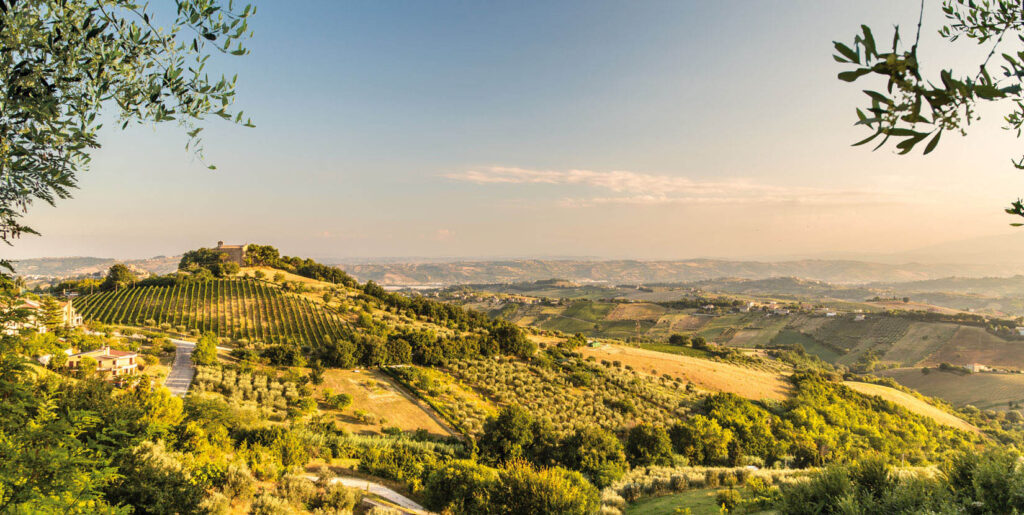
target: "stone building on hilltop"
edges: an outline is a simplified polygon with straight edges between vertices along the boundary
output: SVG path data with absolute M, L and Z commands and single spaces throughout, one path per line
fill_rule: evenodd
M 223 241 L 218 241 L 218 244 L 215 250 L 225 254 L 228 256 L 228 261 L 235 263 L 241 266 L 245 266 L 245 257 L 247 245 L 225 245 Z

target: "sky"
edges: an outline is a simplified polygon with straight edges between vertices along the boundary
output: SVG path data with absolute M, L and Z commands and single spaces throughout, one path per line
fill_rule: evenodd
M 239 77 L 237 106 L 253 119 L 255 129 L 212 120 L 205 131 L 206 161 L 218 167 L 212 172 L 184 148 L 183 130 L 173 125 L 105 129 L 89 170 L 80 174 L 79 191 L 56 207 L 34 205 L 25 220 L 43 236 L 23 238 L 5 253 L 10 258 L 81 255 L 126 258 L 172 255 L 218 242 L 274 244 L 286 254 L 337 260 L 380 257 L 559 257 L 662 259 L 712 257 L 760 259 L 893 253 L 978 237 L 1024 238 L 1002 209 L 1024 192 L 1024 175 L 1009 164 L 1023 147 L 1013 134 L 1000 129 L 1000 109 L 987 109 L 967 137 L 946 135 L 934 154 L 897 156 L 892 147 L 874 151 L 849 145 L 866 135 L 853 124 L 863 88 L 835 79 L 844 68 L 832 60 L 832 40 L 852 41 L 862 22 L 874 27 L 879 40 L 887 40 L 895 23 L 909 39 L 917 21 L 917 1 L 518 1 L 512 2 L 258 1 L 250 56 L 213 59 L 213 68 Z M 942 21 L 938 0 L 927 0 L 921 53 L 925 66 L 972 65 L 987 49 L 947 44 L 935 34 Z

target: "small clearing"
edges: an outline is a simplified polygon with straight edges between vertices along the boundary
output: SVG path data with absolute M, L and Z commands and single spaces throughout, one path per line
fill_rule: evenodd
M 853 381 L 844 381 L 843 384 L 862 394 L 876 396 L 903 407 L 909 411 L 933 419 L 936 423 L 977 434 L 982 434 L 978 428 L 958 417 L 905 392 L 885 386 Z
M 413 431 L 417 429 L 425 429 L 431 434 L 445 436 L 453 434 L 448 430 L 440 417 L 428 406 L 406 392 L 391 379 L 378 371 L 329 369 L 324 374 L 324 383 L 316 388 L 315 394 L 318 400 L 322 397 L 323 389 L 330 388 L 335 394 L 344 393 L 352 395 L 352 404 L 341 413 L 321 403 L 320 408 L 324 413 L 334 417 L 341 425 L 354 433 L 379 433 L 385 427 L 397 427 L 404 431 Z M 355 415 L 356 410 L 365 412 L 369 419 L 362 423 Z
M 603 345 L 597 348 L 583 347 L 577 350 L 585 356 L 592 356 L 599 360 L 618 361 L 644 373 L 667 374 L 695 384 L 708 390 L 729 392 L 754 400 L 767 399 L 782 400 L 790 395 L 790 387 L 785 376 L 781 374 L 737 365 L 693 357 L 617 345 Z

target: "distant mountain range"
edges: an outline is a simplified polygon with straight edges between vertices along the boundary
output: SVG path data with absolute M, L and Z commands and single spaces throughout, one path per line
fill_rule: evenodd
M 130 260 L 119 260 L 111 258 L 82 257 L 37 258 L 18 260 L 13 264 L 17 273 L 24 276 L 42 279 L 57 279 L 99 274 L 105 274 L 108 268 L 117 263 L 124 263 L 133 268 L 159 275 L 170 273 L 177 269 L 181 256 L 158 256 L 153 258 Z
M 706 259 L 671 261 L 607 260 L 529 260 L 354 264 L 341 264 L 340 267 L 362 281 L 370 280 L 387 285 L 462 284 L 521 282 L 558 278 L 579 282 L 599 282 L 612 284 L 665 283 L 683 283 L 722 278 L 761 279 L 776 277 L 795 277 L 838 284 L 890 283 L 940 279 L 952 277 L 975 278 L 1024 274 L 1024 260 L 1016 264 L 986 264 L 980 265 L 916 263 L 894 264 L 848 260 L 799 260 L 772 262 Z

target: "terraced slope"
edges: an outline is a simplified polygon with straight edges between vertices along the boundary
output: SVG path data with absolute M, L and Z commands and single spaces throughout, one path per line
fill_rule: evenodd
M 220 279 L 211 281 L 182 283 L 171 286 L 132 287 L 113 292 L 102 292 L 75 298 L 74 305 L 83 318 L 109 324 L 127 325 L 168 324 L 172 327 L 187 330 L 212 331 L 221 337 L 242 338 L 270 343 L 290 342 L 316 344 L 341 337 L 341 330 L 347 322 L 321 306 L 298 296 L 286 294 L 276 287 L 252 279 Z

